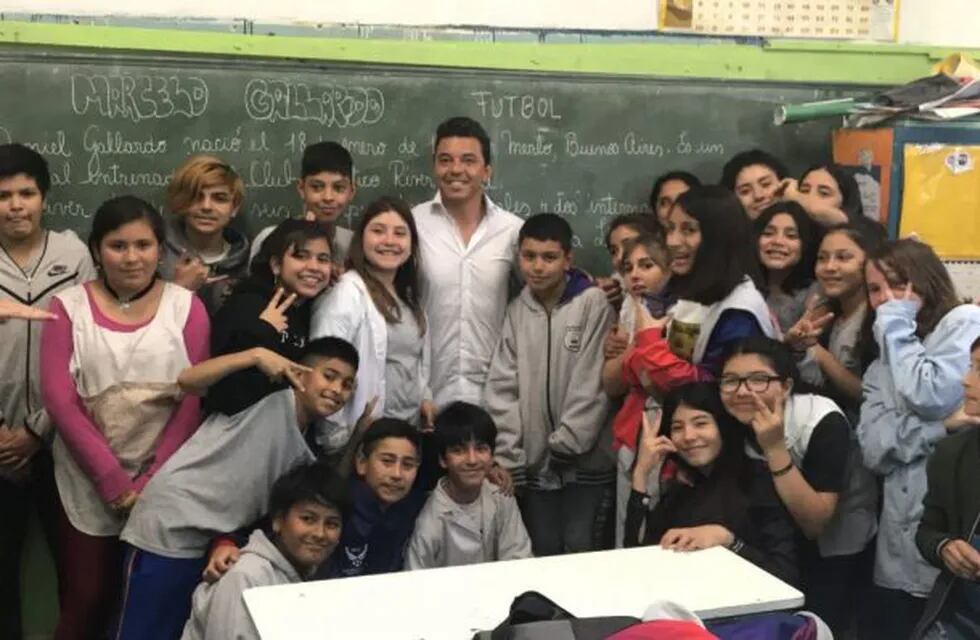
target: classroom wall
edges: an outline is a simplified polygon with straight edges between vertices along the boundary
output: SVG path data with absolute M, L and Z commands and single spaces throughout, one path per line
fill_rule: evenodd
M 497 0 L 491 2 L 461 2 L 454 0 L 363 0 L 359 2 L 311 0 L 294 0 L 276 3 L 265 0 L 211 0 L 205 4 L 195 0 L 159 0 L 153 3 L 128 0 L 7 0 L 0 4 L 0 12 L 11 13 L 117 16 L 148 16 L 170 18 L 246 19 L 275 24 L 286 23 L 449 26 L 457 25 L 517 28 L 630 31 L 650 31 L 656 28 L 656 0 L 611 0 L 604 2 L 598 10 L 594 2 L 582 0 Z M 901 0 L 899 39 L 901 43 L 980 48 L 980 2 L 976 0 Z

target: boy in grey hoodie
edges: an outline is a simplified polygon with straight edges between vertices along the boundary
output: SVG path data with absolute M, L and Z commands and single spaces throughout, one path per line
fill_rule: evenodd
M 301 582 L 311 577 L 316 569 L 330 557 L 339 542 L 343 513 L 347 499 L 345 482 L 324 464 L 314 463 L 297 467 L 278 479 L 272 489 L 270 499 L 271 535 L 259 528 L 253 532 L 239 559 L 217 583 L 201 583 L 193 593 L 191 615 L 183 631 L 182 640 L 259 640 L 258 632 L 246 608 L 243 593 L 249 588 Z
M 405 568 L 409 570 L 454 566 L 531 557 L 531 544 L 515 499 L 488 481 L 487 476 L 492 466 L 497 430 L 490 415 L 483 409 L 473 404 L 457 401 L 442 409 L 435 421 L 435 441 L 438 448 L 440 465 L 448 472 L 438 482 L 418 517 L 405 557 Z
M 58 502 L 48 447 L 54 434 L 54 428 L 40 401 L 39 347 L 42 322 L 0 321 L 0 359 L 4 364 L 0 379 L 0 511 L 5 515 L 0 530 L 0 639 L 21 637 L 20 600 L 21 552 L 27 532 L 30 511 L 36 509 L 49 543 L 56 535 Z M 51 182 L 47 162 L 39 153 L 21 144 L 0 144 L 0 300 L 6 305 L 17 303 L 38 311 L 47 309 L 52 297 L 64 289 L 96 278 L 96 272 L 87 248 L 72 231 L 50 231 L 43 223 L 45 201 Z
M 515 484 L 522 489 L 519 501 L 536 556 L 593 550 L 594 527 L 604 494 L 616 477 L 612 458 L 609 401 L 601 387 L 602 343 L 613 317 L 604 293 L 584 273 L 572 268 L 572 229 L 560 216 L 545 213 L 529 217 L 519 233 L 519 266 L 526 286 L 508 306 L 501 338 L 495 351 L 484 391 L 485 404 L 497 426 L 496 461 L 513 475 Z
M 243 180 L 231 166 L 219 158 L 203 154 L 188 157 L 176 170 L 168 187 L 167 203 L 173 217 L 167 227 L 167 236 L 162 250 L 160 272 L 162 277 L 195 292 L 205 305 L 209 315 L 213 318 L 237 281 L 248 275 L 249 243 L 246 236 L 230 224 L 239 211 L 244 198 Z

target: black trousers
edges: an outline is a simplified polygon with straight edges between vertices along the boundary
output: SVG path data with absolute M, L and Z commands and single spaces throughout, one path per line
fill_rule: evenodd
M 3 515 L 3 523 L 0 527 L 0 638 L 16 640 L 22 639 L 21 600 L 21 576 L 22 560 L 31 511 L 37 513 L 47 545 L 53 556 L 56 552 L 57 508 L 58 495 L 55 487 L 51 455 L 47 449 L 41 449 L 33 458 L 29 475 L 24 481 L 16 483 L 0 477 L 0 511 Z

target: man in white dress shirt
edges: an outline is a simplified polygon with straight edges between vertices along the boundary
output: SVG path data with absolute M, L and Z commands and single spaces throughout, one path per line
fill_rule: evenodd
M 483 406 L 482 391 L 492 355 L 499 338 L 508 300 L 509 286 L 515 265 L 518 234 L 524 220 L 494 204 L 484 193 L 492 173 L 490 143 L 487 133 L 479 123 L 467 117 L 454 117 L 438 125 L 434 147 L 434 175 L 438 190 L 434 198 L 415 207 L 413 213 L 419 234 L 424 281 L 423 298 L 432 339 L 432 355 L 430 384 L 437 409 L 458 400 Z

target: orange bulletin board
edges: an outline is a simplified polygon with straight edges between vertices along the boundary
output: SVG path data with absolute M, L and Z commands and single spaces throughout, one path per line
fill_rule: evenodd
M 853 168 L 861 191 L 865 212 L 868 216 L 876 219 L 887 226 L 890 207 L 891 176 L 893 165 L 893 154 L 894 132 L 890 127 L 879 129 L 842 129 L 834 131 L 832 138 L 833 158 L 835 163 Z

